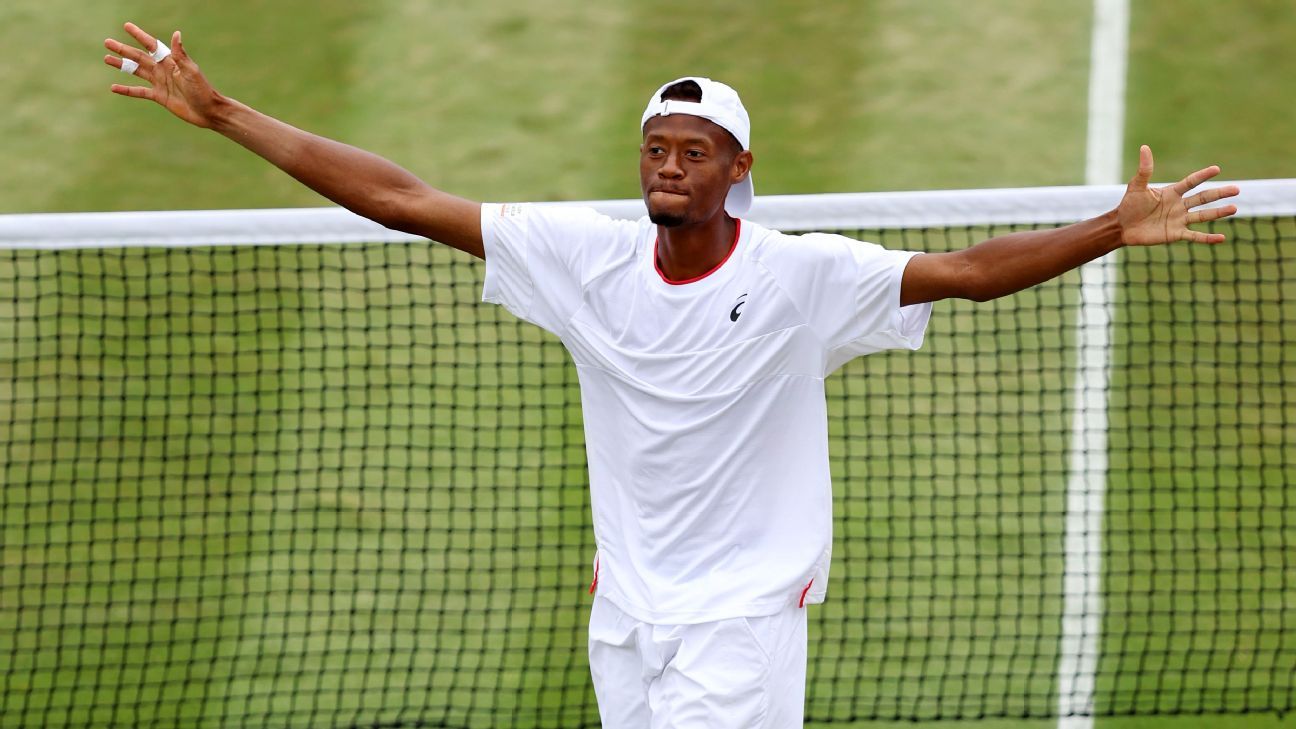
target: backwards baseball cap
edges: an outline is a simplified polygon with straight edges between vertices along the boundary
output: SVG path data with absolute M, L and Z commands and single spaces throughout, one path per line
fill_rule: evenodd
M 734 136 L 744 150 L 750 150 L 750 123 L 749 116 L 736 91 L 726 84 L 702 77 L 684 77 L 662 85 L 651 97 L 641 119 L 641 132 L 648 121 L 655 116 L 668 116 L 674 114 L 683 114 L 704 118 L 720 126 Z M 731 216 L 740 217 L 750 209 L 754 193 L 750 171 L 742 181 L 732 185 L 726 199 L 725 209 Z M 683 81 L 692 81 L 701 88 L 701 100 L 697 102 L 678 100 L 661 100 L 662 93 L 669 87 Z

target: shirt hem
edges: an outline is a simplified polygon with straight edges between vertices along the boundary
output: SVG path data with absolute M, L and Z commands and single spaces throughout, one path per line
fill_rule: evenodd
M 692 611 L 665 611 L 648 609 L 634 604 L 622 596 L 599 589 L 597 596 L 607 599 L 623 612 L 638 621 L 662 625 L 680 625 L 706 623 L 737 618 L 762 617 L 776 614 L 797 604 L 786 597 L 770 599 L 738 606 Z M 812 593 L 806 596 L 805 605 L 823 603 L 823 594 Z

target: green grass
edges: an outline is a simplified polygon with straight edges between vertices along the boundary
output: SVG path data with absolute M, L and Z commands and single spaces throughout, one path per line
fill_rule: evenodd
M 480 199 L 583 199 L 638 196 L 634 167 L 637 119 L 647 94 L 666 78 L 699 72 L 729 81 L 742 91 L 753 116 L 758 190 L 768 193 L 1071 184 L 1082 181 L 1090 3 L 839 1 L 807 6 L 792 2 L 640 3 L 464 3 L 255 1 L 194 5 L 20 0 L 0 8 L 0 39 L 17 48 L 42 38 L 42 74 L 16 63 L 0 70 L 13 101 L 0 121 L 0 149 L 8 173 L 0 181 L 0 212 L 275 207 L 324 204 L 322 199 L 217 135 L 186 127 L 156 107 L 108 94 L 107 85 L 125 78 L 98 62 L 104 36 L 122 37 L 120 22 L 128 17 L 161 34 L 182 27 L 191 50 L 217 88 L 289 122 L 388 155 L 439 187 Z M 1294 143 L 1284 129 L 1286 74 L 1295 40 L 1283 0 L 1264 0 L 1222 10 L 1197 1 L 1134 3 L 1126 148 L 1148 141 L 1158 153 L 1160 179 L 1172 179 L 1208 162 L 1218 162 L 1233 179 L 1289 175 Z
M 1132 3 L 1126 139 L 1128 149 L 1145 142 L 1153 147 L 1158 160 L 1157 180 L 1174 180 L 1208 164 L 1220 164 L 1226 179 L 1282 178 L 1296 176 L 1291 160 L 1296 159 L 1296 136 L 1282 131 L 1290 128 L 1289 80 L 1296 40 L 1296 24 L 1291 23 L 1291 4 L 1283 0 L 1254 0 L 1225 7 L 1205 0 L 1141 0 Z M 1125 171 L 1132 176 L 1138 159 L 1130 155 Z
M 13 658 L 2 678 L 11 722 L 66 726 L 93 722 L 215 724 L 269 717 L 295 725 L 412 718 L 479 726 L 571 726 L 594 716 L 581 652 L 590 542 L 577 391 L 563 351 L 547 337 L 493 309 L 463 302 L 479 289 L 480 268 L 434 245 L 17 253 L 0 273 L 16 295 L 0 304 L 5 350 L 0 410 L 9 426 L 4 471 L 0 646 Z M 948 304 L 919 353 L 878 355 L 851 364 L 829 382 L 837 519 L 833 594 L 813 617 L 809 716 L 847 724 L 871 716 L 917 719 L 1050 714 L 1055 702 L 1076 274 L 992 305 Z M 1286 703 L 1285 667 L 1296 650 L 1271 617 L 1283 611 L 1281 549 L 1293 539 L 1288 504 L 1291 373 L 1261 365 L 1291 359 L 1275 323 L 1292 319 L 1281 282 L 1254 262 L 1208 259 L 1209 248 L 1129 253 L 1113 390 L 1113 465 L 1101 710 L 1125 713 L 1160 706 L 1232 711 Z M 1287 255 L 1262 227 L 1256 255 L 1276 262 Z M 959 248 L 989 230 L 931 238 L 935 248 Z M 1161 478 L 1190 484 L 1181 495 L 1155 490 Z M 1188 565 L 1195 569 L 1189 583 L 1161 578 Z M 867 236 L 898 247 L 905 237 L 876 231 Z M 1238 409 L 1264 392 L 1269 409 Z M 1233 277 L 1261 283 L 1234 293 Z M 1204 375 L 1211 354 L 1227 368 Z
M 1125 252 L 1116 330 L 1119 346 L 1113 367 L 1111 436 L 1105 545 L 1120 558 L 1104 565 L 1107 597 L 1100 674 L 1101 708 L 1119 712 L 1154 700 L 1207 711 L 1292 703 L 1296 689 L 1289 678 L 1296 655 L 1296 636 L 1277 631 L 1296 599 L 1285 554 L 1296 537 L 1296 505 L 1292 501 L 1296 467 L 1291 445 L 1296 442 L 1296 351 L 1281 324 L 1296 319 L 1292 282 L 1278 273 L 1295 249 L 1296 224 L 1288 220 L 1243 226 L 1232 246 L 1214 249 L 1185 246 Z
M 9 658 L 2 681 L 6 707 L 0 726 L 235 722 L 266 716 L 298 726 L 346 722 L 358 711 L 393 722 L 409 710 L 426 719 L 493 726 L 502 714 L 547 712 L 550 726 L 566 726 L 589 714 L 588 675 L 580 653 L 586 604 L 581 589 L 592 549 L 574 380 L 557 345 L 494 310 L 459 303 L 480 287 L 480 269 L 463 260 L 449 267 L 449 251 L 427 244 L 323 249 L 271 248 L 18 255 L 0 269 L 17 297 L 0 304 L 6 353 L 0 365 L 7 386 L 0 403 L 6 426 L 3 505 L 4 567 L 0 591 L 0 646 Z
M 119 22 L 129 18 L 160 35 L 182 27 L 188 47 L 217 88 L 296 125 L 385 154 L 442 188 L 478 199 L 582 199 L 636 196 L 637 122 L 648 94 L 665 80 L 684 74 L 708 74 L 737 86 L 753 115 L 758 191 L 771 193 L 1077 183 L 1081 180 L 1088 24 L 1086 2 L 1010 3 L 996 9 L 945 0 L 920 5 L 890 0 L 802 4 L 779 1 L 698 3 L 522 3 L 311 3 L 300 0 L 199 4 L 103 2 L 87 12 L 78 3 L 59 0 L 39 6 L 7 5 L 0 10 L 0 38 L 17 48 L 36 36 L 60 42 L 40 77 L 17 65 L 0 72 L 0 80 L 16 90 L 17 112 L 0 119 L 0 150 L 11 172 L 0 181 L 0 211 L 30 211 L 275 207 L 324 204 L 323 200 L 216 135 L 187 127 L 158 108 L 107 93 L 107 86 L 124 78 L 99 62 L 103 37 L 123 37 Z
M 821 607 L 810 684 L 826 715 L 841 719 L 863 716 L 927 719 L 992 715 L 1047 715 L 1052 711 L 1061 608 L 1062 557 L 1059 542 L 1065 514 L 1068 396 L 1077 279 L 1072 275 L 1028 293 L 981 307 L 965 301 L 948 305 L 921 352 L 875 355 L 853 363 L 829 383 L 837 505 L 835 564 L 830 599 Z M 936 249 L 961 247 L 987 231 L 969 231 L 932 242 Z M 875 232 L 866 236 L 899 246 L 901 236 Z

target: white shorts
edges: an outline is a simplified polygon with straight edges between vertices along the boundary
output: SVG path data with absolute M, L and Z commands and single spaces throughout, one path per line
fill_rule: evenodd
M 802 727 L 807 653 L 807 610 L 792 605 L 776 615 L 683 625 L 655 625 L 634 620 L 601 595 L 594 598 L 589 631 L 589 657 L 603 729 L 798 729 Z

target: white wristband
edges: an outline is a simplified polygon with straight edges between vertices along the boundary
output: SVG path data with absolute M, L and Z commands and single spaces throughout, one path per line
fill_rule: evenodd
M 164 43 L 161 39 L 157 39 L 155 49 L 152 53 L 151 56 L 154 62 L 160 62 L 170 55 L 171 55 L 171 51 L 168 45 Z
M 125 73 L 132 74 L 139 68 L 139 64 L 133 60 L 126 58 L 122 58 L 120 70 Z

